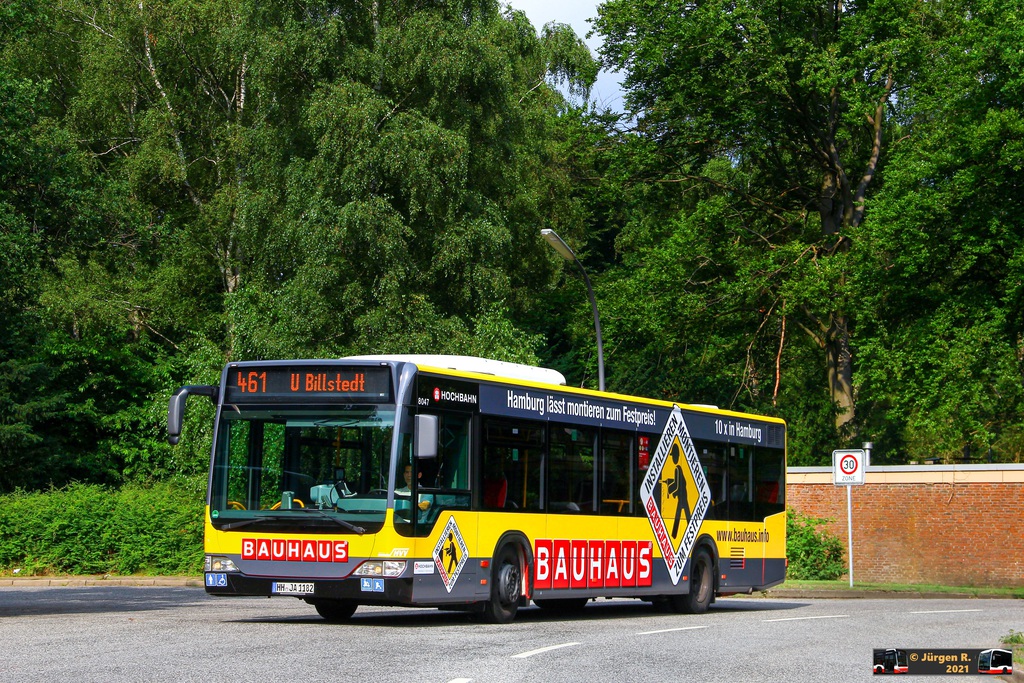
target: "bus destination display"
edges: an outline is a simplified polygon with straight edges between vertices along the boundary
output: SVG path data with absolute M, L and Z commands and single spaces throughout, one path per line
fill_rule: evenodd
M 376 402 L 389 400 L 391 391 L 389 367 L 317 366 L 230 366 L 227 372 L 225 402 L 242 403 L 267 399 L 282 400 L 290 399 L 307 400 L 315 399 L 366 400 Z

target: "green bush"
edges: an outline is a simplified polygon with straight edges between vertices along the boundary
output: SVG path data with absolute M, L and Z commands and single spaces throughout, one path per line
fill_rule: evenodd
M 203 500 L 192 493 L 169 484 L 131 485 L 116 490 L 97 485 L 73 484 L 64 488 L 30 493 L 20 491 L 0 497 L 0 571 L 10 572 L 19 567 L 22 575 L 59 574 L 195 574 L 200 572 L 203 558 L 202 539 Z
M 799 580 L 836 580 L 845 574 L 843 545 L 837 537 L 826 530 L 819 530 L 818 527 L 832 520 L 805 516 L 791 509 L 787 513 L 787 553 L 788 561 L 787 578 Z

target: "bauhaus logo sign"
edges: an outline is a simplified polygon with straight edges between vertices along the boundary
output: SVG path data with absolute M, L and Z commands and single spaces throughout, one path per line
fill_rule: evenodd
M 592 588 L 647 587 L 652 586 L 652 542 L 648 541 L 540 539 L 535 541 L 534 586 L 535 590 Z
M 641 487 L 641 499 L 673 583 L 677 584 L 684 571 L 687 559 L 693 547 L 710 503 L 710 491 L 681 410 L 675 406 L 668 420 Z
M 242 539 L 241 559 L 246 560 L 302 562 L 349 562 L 349 549 L 347 540 L 338 541 L 293 539 L 266 538 L 262 539 Z

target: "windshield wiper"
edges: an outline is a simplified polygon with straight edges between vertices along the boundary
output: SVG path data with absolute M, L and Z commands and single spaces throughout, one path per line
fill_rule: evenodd
M 244 519 L 226 524 L 220 527 L 221 530 L 230 530 L 244 527 L 253 524 L 273 519 L 273 517 L 268 515 L 262 515 L 252 518 Z
M 290 515 L 264 515 L 232 522 L 219 527 L 222 530 L 232 530 L 248 526 L 259 522 L 274 521 L 278 522 L 288 520 Z M 334 517 L 316 508 L 303 508 L 308 512 L 313 512 L 349 530 L 361 535 L 366 534 L 366 529 L 362 527 L 355 525 L 345 520 Z
M 366 533 L 366 529 L 334 516 L 328 514 L 321 509 L 310 507 L 308 508 L 304 508 L 304 511 L 316 513 L 324 518 L 356 533 L 361 536 Z

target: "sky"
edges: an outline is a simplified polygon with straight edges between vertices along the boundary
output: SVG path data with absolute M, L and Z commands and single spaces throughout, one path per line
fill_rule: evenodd
M 539 30 L 550 21 L 556 21 L 570 25 L 575 31 L 589 46 L 592 54 L 597 58 L 597 50 L 601 40 L 599 36 L 586 38 L 592 27 L 587 20 L 596 16 L 599 0 L 501 0 L 506 4 L 525 13 L 535 29 Z M 610 108 L 616 111 L 622 111 L 623 105 L 620 87 L 620 75 L 601 70 L 591 94 L 591 99 L 602 108 Z

